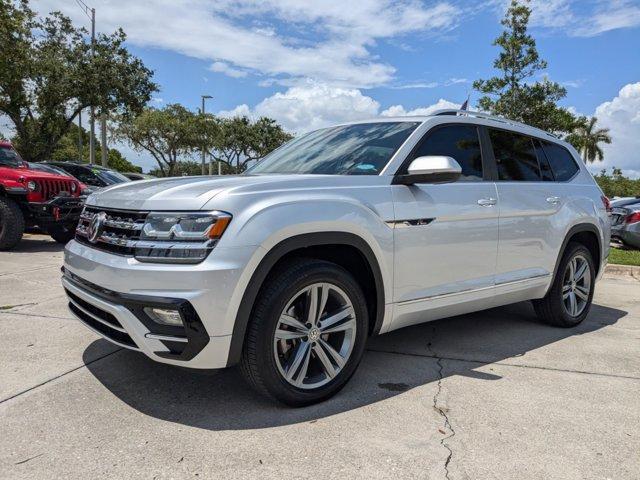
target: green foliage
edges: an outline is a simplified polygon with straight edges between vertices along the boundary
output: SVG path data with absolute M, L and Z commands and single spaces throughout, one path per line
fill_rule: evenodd
M 611 248 L 608 261 L 612 264 L 625 265 L 640 266 L 640 250 L 625 250 L 617 248 Z
M 610 198 L 617 197 L 627 197 L 640 196 L 640 179 L 630 179 L 622 175 L 622 171 L 614 167 L 611 175 L 607 174 L 606 170 L 602 170 L 599 174 L 594 176 L 594 178 L 606 196 Z
M 506 30 L 492 43 L 502 49 L 494 63 L 494 67 L 501 72 L 500 75 L 484 80 L 476 80 L 472 86 L 485 96 L 479 98 L 479 108 L 494 114 L 525 123 L 551 132 L 564 133 L 572 132 L 575 128 L 576 118 L 567 109 L 557 106 L 557 102 L 566 96 L 566 89 L 560 85 L 545 78 L 541 81 L 531 82 L 532 77 L 547 67 L 547 63 L 539 57 L 535 41 L 527 30 L 531 9 L 517 0 L 513 0 L 501 23 Z
M 247 116 L 224 119 L 217 119 L 208 122 L 207 133 L 207 149 L 212 158 L 234 168 L 237 173 L 243 172 L 246 168 L 248 163 L 258 160 L 291 139 L 292 135 L 288 133 L 273 119 L 262 117 L 253 123 Z
M 566 141 L 572 144 L 581 155 L 586 162 L 602 161 L 604 156 L 600 143 L 611 144 L 611 138 L 609 135 L 609 129 L 596 129 L 597 118 L 595 116 L 588 119 L 584 117 L 580 117 L 574 131 L 566 137 Z
M 119 125 L 113 130 L 114 137 L 129 143 L 135 151 L 145 151 L 151 154 L 157 162 L 162 177 L 178 175 L 177 166 L 179 159 L 187 156 L 202 145 L 202 128 L 200 116 L 191 112 L 181 105 L 177 104 L 170 104 L 161 109 L 151 108 L 145 108 L 141 114 L 136 117 L 121 117 Z
M 78 140 L 80 133 L 80 129 L 76 124 L 72 124 L 69 130 L 60 140 L 52 152 L 50 159 L 56 161 L 80 161 L 84 163 L 89 163 L 89 132 L 82 128 L 82 142 L 83 146 L 82 157 L 79 159 L 78 144 Z M 119 150 L 112 148 L 108 148 L 108 167 L 121 172 L 137 172 L 142 173 L 142 168 L 133 164 L 126 159 Z M 102 148 L 101 144 L 96 138 L 96 157 L 100 162 Z
M 47 18 L 38 18 L 30 8 L 27 0 L 0 0 L 0 109 L 13 123 L 16 135 L 13 141 L 25 160 L 38 161 L 50 158 L 55 146 L 68 131 L 73 121 L 80 111 L 92 105 L 100 112 L 117 112 L 126 117 L 141 111 L 157 87 L 151 80 L 152 72 L 137 58 L 131 55 L 124 45 L 126 36 L 121 29 L 110 35 L 98 35 L 95 42 L 95 56 L 91 52 L 91 45 L 84 41 L 88 31 L 74 26 L 69 18 L 58 12 L 51 13 Z

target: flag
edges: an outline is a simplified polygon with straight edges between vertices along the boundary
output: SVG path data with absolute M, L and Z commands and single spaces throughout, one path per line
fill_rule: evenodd
M 464 110 L 464 111 L 468 110 L 469 95 L 467 98 L 462 105 L 461 104 L 460 110 Z

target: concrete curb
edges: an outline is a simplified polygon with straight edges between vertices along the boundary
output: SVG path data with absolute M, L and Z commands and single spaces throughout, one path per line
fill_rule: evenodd
M 636 280 L 640 281 L 640 266 L 635 266 L 612 264 L 608 264 L 605 268 L 604 275 L 611 277 L 630 277 Z

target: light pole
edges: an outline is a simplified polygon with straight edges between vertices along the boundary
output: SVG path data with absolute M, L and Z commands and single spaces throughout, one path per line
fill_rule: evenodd
M 204 175 L 206 174 L 205 167 L 205 149 L 204 142 L 203 142 L 201 154 L 201 174 Z M 201 109 L 201 113 L 203 117 L 203 121 L 204 120 L 205 112 L 205 100 L 208 99 L 212 99 L 213 97 L 209 95 L 201 95 L 202 105 Z
M 90 111 L 90 156 L 89 163 L 94 164 L 95 162 L 95 107 L 91 104 Z M 91 8 L 91 52 L 92 58 L 95 54 L 95 8 Z

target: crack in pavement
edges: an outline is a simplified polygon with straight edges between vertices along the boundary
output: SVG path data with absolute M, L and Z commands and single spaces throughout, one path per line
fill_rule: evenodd
M 76 371 L 86 367 L 89 365 L 94 363 L 121 351 L 125 349 L 121 347 L 113 351 L 92 360 L 72 369 L 55 376 L 40 383 L 3 399 L 0 399 L 0 404 L 4 403 L 8 401 L 16 398 L 45 385 L 56 380 Z
M 444 428 L 451 432 L 446 436 L 441 438 L 440 443 L 448 452 L 444 465 L 445 479 L 449 480 L 449 466 L 453 456 L 453 451 L 449 444 L 445 442 L 455 436 L 455 431 L 448 416 L 446 407 L 442 408 L 439 404 L 439 399 L 442 389 L 443 371 L 444 367 L 442 362 L 443 358 L 436 355 L 436 354 L 432 347 L 436 332 L 435 327 L 433 327 L 430 341 L 426 344 L 428 349 L 436 360 L 436 363 L 438 367 L 438 375 L 437 390 L 433 397 L 433 407 L 444 419 Z

